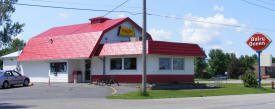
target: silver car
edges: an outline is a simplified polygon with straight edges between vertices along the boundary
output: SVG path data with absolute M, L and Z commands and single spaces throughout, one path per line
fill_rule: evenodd
M 19 84 L 23 84 L 23 86 L 28 86 L 28 85 L 30 81 L 31 80 L 27 77 L 22 75 L 16 71 L 12 70 L 8 70 L 4 71 L 0 71 L 0 86 L 2 86 L 2 88 L 9 88 L 11 86 Z

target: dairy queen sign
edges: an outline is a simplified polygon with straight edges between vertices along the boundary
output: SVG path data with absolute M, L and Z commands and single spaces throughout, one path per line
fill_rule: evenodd
M 249 46 L 258 53 L 258 67 L 259 73 L 258 71 L 259 84 L 259 88 L 261 88 L 261 80 L 260 65 L 260 55 L 262 51 L 263 50 L 269 46 L 269 45 L 272 41 L 269 37 L 264 34 L 260 33 L 256 33 L 254 34 L 249 38 L 247 42 L 246 42 L 248 46 Z

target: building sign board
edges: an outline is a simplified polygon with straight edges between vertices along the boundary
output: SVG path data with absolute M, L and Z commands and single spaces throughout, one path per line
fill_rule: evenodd
M 261 60 L 260 62 L 261 58 L 260 59 L 261 55 L 261 52 L 266 48 L 267 48 L 272 41 L 269 37 L 264 34 L 260 33 L 256 33 L 254 34 L 248 39 L 246 43 L 247 43 L 248 47 L 249 46 L 258 53 L 258 83 L 260 89 L 261 87 L 261 72 L 260 68 Z
M 119 31 L 119 35 L 122 36 L 129 36 L 134 37 L 134 29 L 132 28 L 124 27 L 120 27 Z
M 268 47 L 271 42 L 272 42 L 270 38 L 264 34 L 260 33 L 256 33 L 254 34 L 249 38 L 247 42 L 246 42 L 248 46 L 249 46 L 256 51 L 261 51 L 265 49 L 267 47 Z

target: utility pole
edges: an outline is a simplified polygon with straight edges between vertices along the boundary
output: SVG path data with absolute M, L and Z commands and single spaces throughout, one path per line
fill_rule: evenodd
M 142 65 L 143 63 L 142 67 L 143 65 L 142 70 L 142 93 L 143 95 L 147 95 L 146 82 L 146 74 L 147 76 L 146 71 L 146 38 L 147 40 L 146 33 L 146 0 L 143 0 L 143 21 L 142 36 L 142 52 L 143 50 L 142 57 Z

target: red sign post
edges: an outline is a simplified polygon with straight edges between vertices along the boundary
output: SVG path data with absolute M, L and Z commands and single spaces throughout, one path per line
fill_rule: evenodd
M 258 53 L 258 74 L 259 84 L 259 88 L 261 88 L 261 79 L 260 64 L 260 55 L 262 51 L 263 50 L 269 46 L 269 45 L 272 41 L 269 37 L 264 34 L 260 33 L 256 33 L 254 34 L 249 38 L 247 42 L 246 42 L 248 46 L 249 46 Z

